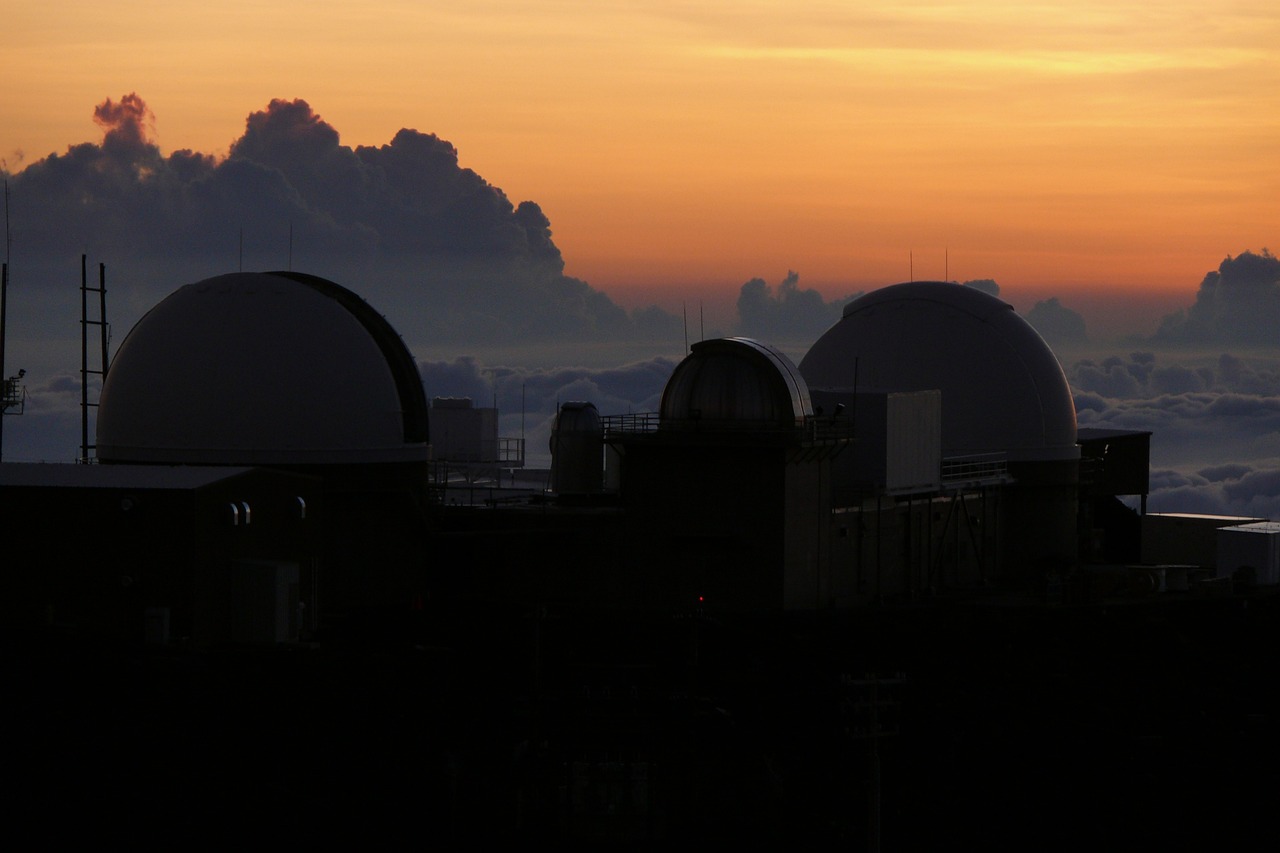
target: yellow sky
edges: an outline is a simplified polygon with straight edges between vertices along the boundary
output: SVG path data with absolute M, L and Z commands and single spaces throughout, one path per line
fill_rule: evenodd
M 915 277 L 994 278 L 1004 287 L 1059 292 L 1117 286 L 1191 290 L 1226 255 L 1280 245 L 1280 6 L 1272 0 L 1214 2 L 819 2 L 548 0 L 308 2 L 58 2 L 43 5 L 0 0 L 5 87 L 0 87 L 0 155 L 11 170 L 79 142 L 100 140 L 90 116 L 96 103 L 136 91 L 154 111 L 160 147 L 222 153 L 242 133 L 245 117 L 275 98 L 303 98 L 352 145 L 386 143 L 401 126 L 435 133 L 457 145 L 461 161 L 518 201 L 535 199 L 548 215 L 570 272 L 622 298 L 629 288 L 719 287 L 727 293 L 755 275 L 776 283 L 790 269 L 831 296 L 907 278 L 912 255 Z

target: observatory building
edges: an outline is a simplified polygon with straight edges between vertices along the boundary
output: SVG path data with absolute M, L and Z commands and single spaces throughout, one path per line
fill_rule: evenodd
M 1076 561 L 1079 452 L 1075 408 L 1070 388 L 1055 355 L 1035 330 L 1005 302 L 975 289 L 941 281 L 896 284 L 867 294 L 845 305 L 842 319 L 817 340 L 800 363 L 800 372 L 823 405 L 858 406 L 857 396 L 869 393 L 940 392 L 942 480 L 982 483 L 1000 504 L 986 523 L 1000 528 L 997 575 L 1010 581 L 1070 567 Z M 859 441 L 876 433 L 871 424 L 859 423 Z
M 97 431 L 97 457 L 103 463 L 133 463 L 304 466 L 426 462 L 428 457 L 427 405 L 416 365 L 397 333 L 384 318 L 351 291 L 323 279 L 295 273 L 235 273 L 183 286 L 160 302 L 135 325 L 115 355 L 102 391 Z
M 96 465 L 5 466 L 0 478 L 6 523 L 33 532 L 26 564 L 42 567 L 7 604 L 10 621 L 66 624 L 124 637 L 186 639 L 198 644 L 299 638 L 318 626 L 321 609 L 329 619 L 365 610 L 407 607 L 421 587 L 429 448 L 425 397 L 414 360 L 388 321 L 351 291 L 318 277 L 285 272 L 229 274 L 182 286 L 151 309 L 128 334 L 111 362 L 97 407 Z M 53 524 L 73 522 L 72 536 Z
M 852 435 L 833 420 L 815 416 L 806 383 L 793 362 L 775 347 L 747 338 L 727 338 L 696 343 L 666 383 L 657 419 L 605 418 L 605 440 L 619 457 L 621 498 L 631 542 L 630 556 L 665 592 L 667 605 L 705 601 L 710 606 L 740 611 L 771 612 L 822 607 L 833 597 L 829 538 L 830 462 Z

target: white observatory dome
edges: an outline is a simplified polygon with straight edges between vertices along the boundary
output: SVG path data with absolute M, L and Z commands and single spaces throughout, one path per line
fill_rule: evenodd
M 111 362 L 101 395 L 97 427 L 97 457 L 104 462 L 256 465 L 411 461 L 427 459 L 427 413 L 425 397 L 415 363 L 400 337 L 382 316 L 352 292 L 325 279 L 294 273 L 232 273 L 183 286 L 156 305 L 131 330 Z
M 1004 301 L 967 286 L 940 282 L 919 282 L 894 285 L 867 294 L 845 305 L 842 319 L 817 340 L 799 366 L 810 387 L 823 390 L 914 391 L 937 389 L 942 393 L 942 444 L 946 455 L 1005 452 L 1010 460 L 1043 461 L 1077 459 L 1075 408 L 1070 388 L 1055 355 L 1037 332 Z
M 797 427 L 813 412 L 808 389 L 797 367 L 786 355 L 771 346 L 746 338 L 725 338 L 705 341 L 693 345 L 691 353 L 676 368 L 665 386 L 660 411 L 661 428 L 690 428 L 701 425 L 722 428 Z

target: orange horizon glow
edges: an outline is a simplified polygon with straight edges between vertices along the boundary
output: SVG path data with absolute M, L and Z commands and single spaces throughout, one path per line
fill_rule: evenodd
M 303 98 L 352 146 L 386 144 L 402 126 L 436 134 L 457 146 L 461 161 L 517 202 L 535 200 L 549 217 L 568 272 L 629 304 L 628 293 L 712 290 L 730 299 L 750 277 L 779 282 L 791 269 L 830 298 L 911 278 L 995 279 L 1007 293 L 1092 297 L 1102 292 L 1193 293 L 1201 278 L 1226 256 L 1276 246 L 1280 189 L 1280 6 L 1255 2 L 1199 3 L 1083 2 L 1061 3 L 740 2 L 562 3 L 532 7 L 506 0 L 453 4 L 282 2 L 269 5 L 120 2 L 106 5 L 73 0 L 61 5 L 57 23 L 39 6 L 9 10 L 6 85 L 0 93 L 0 162 L 11 171 L 99 136 L 90 119 L 95 104 L 136 91 L 156 115 L 154 138 L 165 153 L 185 148 L 221 156 L 243 131 L 245 117 L 275 98 Z

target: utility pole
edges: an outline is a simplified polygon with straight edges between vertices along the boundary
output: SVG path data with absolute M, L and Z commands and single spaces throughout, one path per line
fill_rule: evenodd
M 869 784 L 868 807 L 868 850 L 872 853 L 879 853 L 881 842 L 881 779 L 879 741 L 883 738 L 900 734 L 896 724 L 887 725 L 881 718 L 881 712 L 896 709 L 900 703 L 892 698 L 883 698 L 880 691 L 902 686 L 907 679 L 900 673 L 889 679 L 870 673 L 859 680 L 846 675 L 842 680 L 857 697 L 853 703 L 855 722 L 851 729 L 852 738 L 868 740 L 868 766 Z

